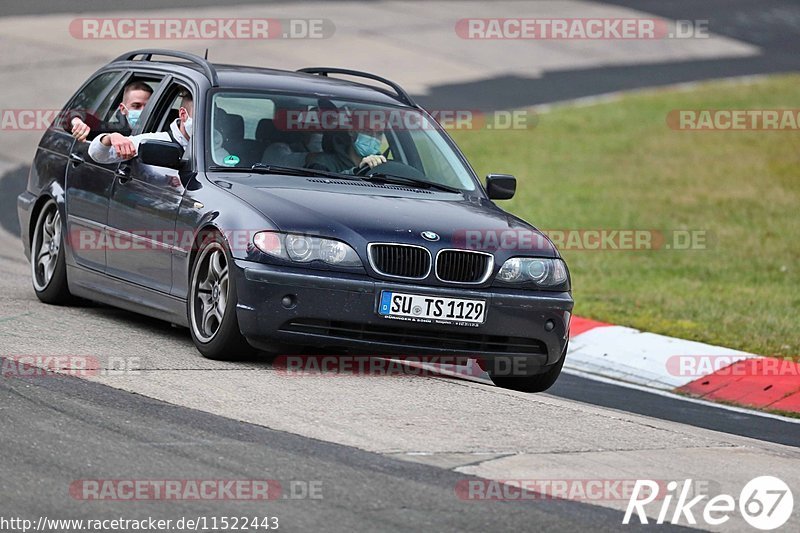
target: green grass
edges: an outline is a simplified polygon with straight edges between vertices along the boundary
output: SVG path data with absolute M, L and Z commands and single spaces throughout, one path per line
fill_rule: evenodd
M 800 150 L 800 131 L 693 132 L 670 130 L 665 120 L 670 109 L 800 109 L 800 75 L 785 75 L 748 83 L 711 82 L 689 90 L 663 90 L 628 95 L 617 101 L 584 107 L 561 107 L 539 115 L 537 127 L 526 130 L 464 130 L 450 132 L 481 176 L 491 172 L 514 174 L 518 179 L 518 196 L 500 205 L 543 229 L 691 229 L 708 231 L 715 237 L 708 250 L 589 251 L 563 250 L 572 273 L 576 315 L 766 355 L 790 356 L 800 360 Z

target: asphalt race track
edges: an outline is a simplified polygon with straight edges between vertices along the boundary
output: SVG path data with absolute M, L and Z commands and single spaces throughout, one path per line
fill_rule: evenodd
M 385 531 L 432 530 L 447 531 L 525 530 L 532 523 L 545 530 L 559 528 L 615 531 L 621 521 L 621 512 L 565 501 L 541 501 L 523 505 L 499 501 L 484 505 L 466 505 L 456 499 L 453 487 L 466 476 L 450 471 L 270 429 L 171 405 L 69 377 L 50 379 L 21 379 L 0 381 L 0 399 L 8 425 L 17 429 L 11 436 L 5 431 L 2 440 L 6 460 L 2 485 L 4 509 L 22 516 L 39 515 L 44 508 L 69 518 L 112 518 L 120 515 L 168 518 L 209 515 L 208 503 L 140 502 L 98 503 L 64 500 L 65 488 L 76 479 L 118 478 L 123 470 L 127 479 L 177 478 L 220 479 L 265 478 L 278 481 L 289 498 L 268 502 L 222 502 L 212 507 L 217 516 L 278 516 L 282 525 L 291 531 L 323 529 L 333 531 L 363 530 L 369 523 Z M 322 489 L 321 499 L 301 499 L 306 481 Z M 43 435 L 52 435 L 52 440 L 43 442 Z
M 165 518 L 195 515 L 254 514 L 258 509 L 278 516 L 290 531 L 326 526 L 330 530 L 404 528 L 446 530 L 519 530 L 526 523 L 539 523 L 543 528 L 618 527 L 624 502 L 535 502 L 463 501 L 455 495 L 456 484 L 474 475 L 496 479 L 590 479 L 605 478 L 702 479 L 733 493 L 748 479 L 771 470 L 796 483 L 798 449 L 545 395 L 525 395 L 471 382 L 432 377 L 334 376 L 288 376 L 259 359 L 226 364 L 204 360 L 196 353 L 185 330 L 104 306 L 53 307 L 40 304 L 27 285 L 27 264 L 3 252 L 2 304 L 15 313 L 0 318 L 4 354 L 94 356 L 104 368 L 119 368 L 119 361 L 135 362 L 136 372 L 102 372 L 88 377 L 6 377 L 1 380 L 4 463 L 0 492 L 4 495 L 4 514 L 68 518 L 149 515 Z M 250 502 L 203 503 L 79 501 L 69 495 L 69 484 L 82 479 L 273 479 L 287 487 L 292 481 L 320 484 L 321 501 L 275 501 L 259 507 Z M 585 382 L 581 386 L 609 396 L 626 391 Z M 567 375 L 558 389 L 575 389 L 575 380 Z M 798 425 L 785 424 L 781 430 L 796 437 Z M 725 467 L 733 460 L 740 466 L 735 470 Z M 731 416 L 716 408 L 718 417 Z
M 434 376 L 288 376 L 261 358 L 227 363 L 204 360 L 194 348 L 187 330 L 106 306 L 85 303 L 67 308 L 47 306 L 36 300 L 17 234 L 16 197 L 24 187 L 31 157 L 40 132 L 2 132 L 0 167 L 0 364 L 19 356 L 77 356 L 95 359 L 100 368 L 86 376 L 0 376 L 0 446 L 4 450 L 0 477 L 0 517 L 99 518 L 278 516 L 281 528 L 291 531 L 560 531 L 621 529 L 626 505 L 623 499 L 494 501 L 463 500 L 457 487 L 478 479 L 615 480 L 700 480 L 715 493 L 738 494 L 746 482 L 760 475 L 777 475 L 792 487 L 800 487 L 800 423 L 683 400 L 565 374 L 548 394 L 528 395 L 473 382 Z M 630 2 L 610 1 L 608 9 L 634 9 L 671 18 L 717 20 L 710 28 L 721 36 L 716 57 L 689 48 L 663 51 L 667 60 L 651 60 L 648 54 L 589 68 L 575 51 L 559 50 L 565 68 L 542 65 L 540 75 L 523 71 L 474 76 L 497 58 L 475 57 L 474 64 L 444 53 L 431 61 L 458 65 L 441 75 L 455 80 L 426 82 L 424 73 L 408 81 L 425 105 L 490 109 L 538 104 L 620 90 L 712 78 L 798 70 L 800 35 L 782 21 L 800 8 L 787 1 L 761 2 Z M 0 40 L 12 53 L 0 60 L 5 107 L 58 107 L 75 86 L 108 58 L 137 44 L 111 43 L 101 50 L 73 41 L 65 51 L 54 31 L 76 14 L 112 9 L 101 2 L 85 0 L 57 4 L 36 0 L 2 8 Z M 87 501 L 76 498 L 69 488 L 81 480 L 168 480 L 172 479 L 256 479 L 277 481 L 284 491 L 273 501 Z M 181 2 L 172 6 L 193 6 L 222 17 L 256 10 L 246 2 Z M 268 49 L 264 61 L 300 65 L 313 63 L 319 47 L 285 56 Z M 350 18 L 361 9 L 380 10 L 407 24 L 398 6 L 369 2 L 347 4 Z M 359 33 L 343 22 L 336 51 L 361 43 L 377 30 Z M 160 8 L 159 2 L 116 2 L 113 10 Z M 224 62 L 236 60 L 236 51 L 222 43 L 217 52 Z M 747 524 L 736 515 L 724 531 L 749 531 Z M 434 14 L 448 13 L 448 5 L 419 4 Z M 377 59 L 372 70 L 392 71 Z M 788 527 L 800 525 L 797 509 Z M 266 6 L 287 10 L 285 1 Z M 316 498 L 302 488 L 317 487 Z M 53 80 L 41 73 L 53 68 Z M 412 31 L 429 31 L 423 23 Z

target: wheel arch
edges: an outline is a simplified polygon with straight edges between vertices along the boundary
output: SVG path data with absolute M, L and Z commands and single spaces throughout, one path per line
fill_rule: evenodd
M 66 216 L 63 191 L 60 187 L 56 187 L 55 183 L 41 192 L 30 211 L 30 216 L 27 223 L 28 229 L 28 240 L 27 245 L 30 246 L 34 237 L 35 225 L 42 210 L 47 203 L 52 201 L 56 202 L 56 206 L 59 210 L 63 223 L 66 228 Z
M 204 236 L 209 233 L 212 232 L 220 235 L 228 248 L 230 250 L 230 246 L 225 235 L 225 232 L 212 222 L 204 222 L 195 233 L 190 251 L 188 265 L 187 279 L 191 280 L 191 273 Z

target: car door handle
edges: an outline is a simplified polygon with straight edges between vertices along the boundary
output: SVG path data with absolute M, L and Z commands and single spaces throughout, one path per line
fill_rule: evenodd
M 85 159 L 79 155 L 75 153 L 69 153 L 69 158 L 71 162 L 74 166 L 77 166 L 85 162 Z
M 131 180 L 130 173 L 130 166 L 124 165 L 118 168 L 115 174 L 120 183 L 124 184 Z

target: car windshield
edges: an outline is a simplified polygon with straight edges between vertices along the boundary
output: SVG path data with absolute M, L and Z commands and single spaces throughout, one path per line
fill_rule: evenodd
M 436 124 L 422 111 L 409 107 L 389 106 L 308 96 L 245 92 L 218 92 L 213 97 L 207 151 L 210 168 L 290 167 L 344 175 L 371 175 L 373 179 L 421 184 L 428 183 L 443 189 L 475 190 L 475 182 L 469 169 Z M 370 156 L 387 159 L 385 163 L 373 164 L 374 169 L 361 163 Z

